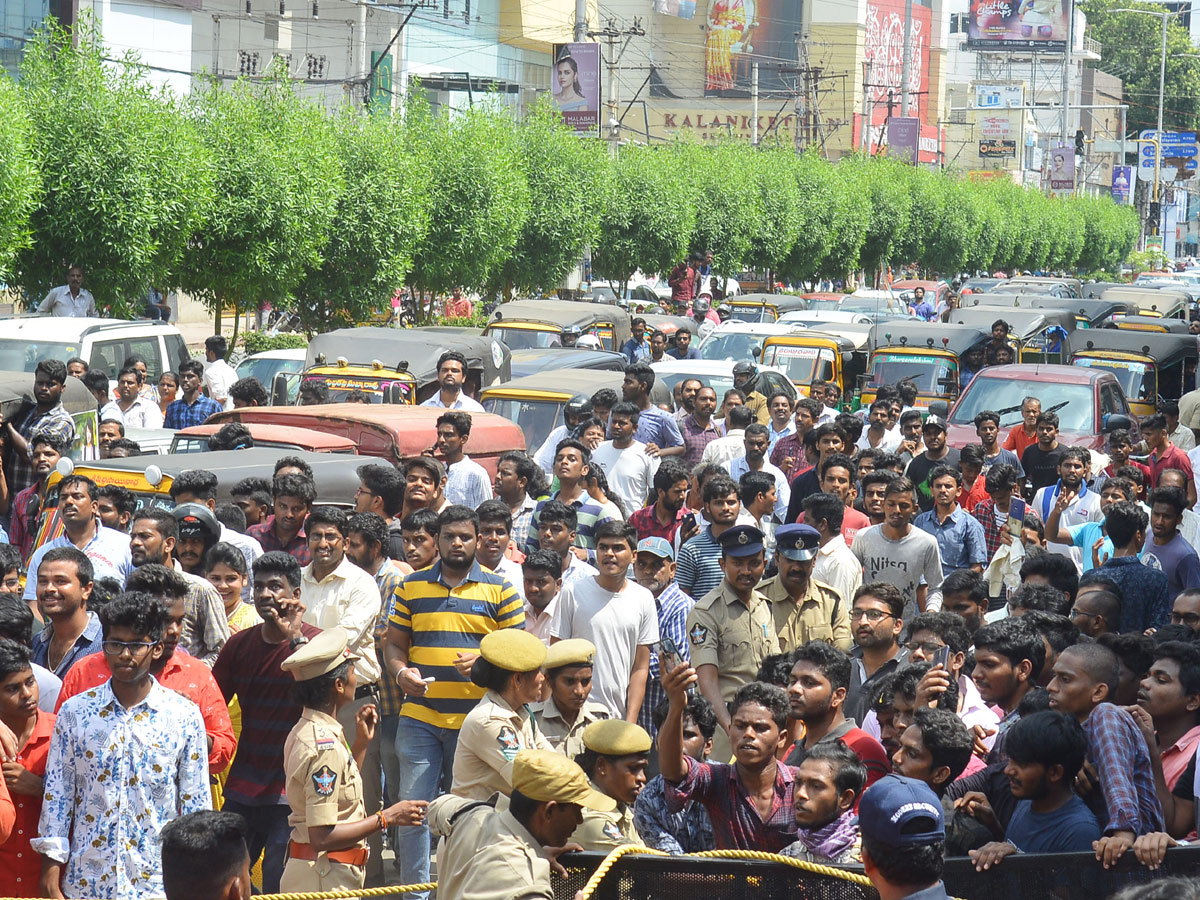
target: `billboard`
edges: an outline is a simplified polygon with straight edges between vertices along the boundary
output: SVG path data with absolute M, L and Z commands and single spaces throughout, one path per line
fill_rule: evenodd
M 1112 177 L 1111 192 L 1113 201 L 1121 205 L 1129 203 L 1132 192 L 1134 177 L 1133 166 L 1114 166 L 1112 170 Z
M 888 155 L 899 161 L 915 164 L 917 160 L 920 132 L 920 120 L 914 117 L 906 117 L 894 116 L 887 121 L 887 133 Z
M 571 126 L 579 136 L 597 136 L 600 122 L 600 46 L 594 43 L 553 44 L 552 96 L 567 125 Z
M 652 8 L 656 13 L 673 16 L 689 20 L 693 19 L 696 11 L 696 0 L 653 0 Z
M 865 11 L 864 55 L 870 66 L 870 78 L 866 88 L 868 143 L 871 153 L 886 144 L 889 89 L 894 101 L 892 112 L 894 120 L 901 110 L 900 96 L 902 92 L 905 5 L 904 0 L 868 0 Z M 940 144 L 938 128 L 929 103 L 930 53 L 932 31 L 932 12 L 929 6 L 914 4 L 912 8 L 912 60 L 907 87 L 910 98 L 909 115 L 920 121 L 918 162 L 929 163 L 937 161 Z M 861 131 L 857 131 L 856 142 L 861 140 Z M 860 116 L 859 129 L 865 125 Z
M 1064 51 L 1067 43 L 1071 0 L 970 0 L 967 42 L 968 49 L 991 50 L 1015 49 L 1053 51 Z
M 782 73 L 779 60 L 796 60 L 796 33 L 802 31 L 801 4 L 793 0 L 710 0 L 706 17 L 705 54 L 705 96 L 732 97 L 750 97 L 753 62 L 760 61 L 759 88 L 761 95 L 794 96 L 795 76 Z
M 1049 182 L 1051 191 L 1073 192 L 1075 187 L 1075 152 L 1073 147 L 1058 147 L 1047 151 L 1050 161 Z
M 1016 144 L 1015 140 L 999 139 L 979 141 L 979 157 L 984 158 L 1016 158 Z

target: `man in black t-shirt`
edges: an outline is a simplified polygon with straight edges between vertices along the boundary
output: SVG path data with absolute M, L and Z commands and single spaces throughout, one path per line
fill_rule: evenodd
M 930 482 L 930 474 L 937 465 L 945 465 L 955 468 L 959 468 L 960 454 L 957 449 L 947 449 L 946 444 L 946 426 L 942 420 L 935 416 L 930 416 L 921 427 L 925 450 L 911 460 L 906 469 L 906 474 L 913 483 L 920 509 L 926 511 L 932 509 L 934 504 Z
M 1058 471 L 1064 448 L 1058 441 L 1059 418 L 1055 412 L 1043 412 L 1038 415 L 1036 426 L 1038 438 L 1037 443 L 1026 448 L 1021 459 L 1021 465 L 1025 472 L 1030 488 L 1029 498 L 1043 487 L 1055 484 L 1059 476 Z

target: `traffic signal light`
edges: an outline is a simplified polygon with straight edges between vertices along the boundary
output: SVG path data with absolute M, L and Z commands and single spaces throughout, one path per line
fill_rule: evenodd
M 1077 129 L 1074 138 L 1075 152 L 1077 157 L 1082 157 L 1085 152 L 1085 132 L 1081 129 Z
M 1152 222 L 1155 223 L 1159 222 L 1161 218 L 1161 212 L 1160 203 L 1152 201 L 1149 205 L 1148 219 Z

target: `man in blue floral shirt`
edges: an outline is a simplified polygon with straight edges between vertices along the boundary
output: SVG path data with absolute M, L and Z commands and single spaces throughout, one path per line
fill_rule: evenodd
M 668 804 L 663 776 L 659 775 L 648 782 L 635 800 L 634 819 L 635 827 L 646 846 L 672 854 L 684 854 L 715 849 L 711 819 L 705 807 L 695 800 L 686 801 L 681 809 L 675 810 Z M 683 748 L 685 754 L 699 761 L 705 761 L 711 751 L 717 722 L 710 702 L 697 691 L 685 708 L 683 724 Z M 655 730 L 661 727 L 668 713 L 668 701 L 665 697 L 654 710 L 652 718 Z

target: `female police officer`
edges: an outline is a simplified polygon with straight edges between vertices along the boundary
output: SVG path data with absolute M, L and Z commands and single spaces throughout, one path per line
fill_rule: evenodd
M 341 628 L 330 628 L 300 646 L 280 665 L 296 679 L 295 696 L 304 711 L 285 741 L 286 797 L 291 810 L 292 839 L 280 885 L 283 892 L 358 889 L 364 884 L 368 836 L 391 825 L 417 825 L 423 821 L 427 804 L 423 801 L 404 801 L 366 818 L 359 767 L 378 720 L 374 705 L 363 706 L 356 717 L 357 731 L 354 749 L 347 748 L 337 716 L 339 710 L 354 699 L 356 684 L 353 663 L 357 657 L 347 650 L 347 635 Z
M 468 799 L 486 800 L 496 793 L 511 795 L 513 763 L 519 751 L 526 749 L 554 750 L 553 746 L 538 729 L 527 705 L 538 699 L 544 680 L 541 668 L 547 657 L 547 649 L 540 639 L 523 630 L 506 629 L 490 633 L 481 640 L 480 655 L 472 666 L 471 681 L 488 691 L 463 721 L 454 758 L 452 793 Z

